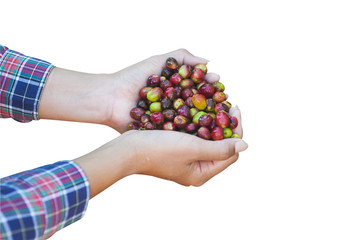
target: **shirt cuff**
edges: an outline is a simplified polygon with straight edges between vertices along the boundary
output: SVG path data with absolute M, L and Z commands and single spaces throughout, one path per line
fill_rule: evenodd
M 1 179 L 0 186 L 1 200 L 0 198 L 1 208 L 0 226 L 1 230 L 0 239 L 44 239 L 49 237 L 57 231 L 82 218 L 87 208 L 90 195 L 89 183 L 85 174 L 81 168 L 74 161 L 61 161 L 53 164 L 44 166 L 17 174 Z
M 28 122 L 39 119 L 38 111 L 41 94 L 47 78 L 54 67 L 51 63 L 35 58 L 27 56 L 2 46 L 0 46 L 0 117 L 12 118 L 20 122 Z

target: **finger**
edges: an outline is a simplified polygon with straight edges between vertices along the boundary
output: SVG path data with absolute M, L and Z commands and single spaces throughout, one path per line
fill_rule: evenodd
M 180 49 L 173 52 L 174 54 L 174 59 L 175 57 L 180 65 L 183 64 L 191 65 L 192 66 L 198 64 L 207 64 L 208 62 L 209 61 L 201 57 L 195 56 L 185 49 Z
M 179 49 L 175 51 L 174 51 L 161 55 L 157 56 L 157 59 L 159 63 L 163 66 L 163 69 L 165 67 L 165 63 L 167 58 L 172 57 L 176 59 L 179 65 L 187 64 L 192 66 L 198 64 L 207 64 L 208 62 L 209 61 L 205 59 L 200 57 L 195 56 L 185 49 Z
M 232 156 L 226 160 L 222 161 L 204 162 L 200 162 L 200 168 L 202 176 L 200 177 L 201 179 L 201 184 L 205 183 L 206 182 L 210 179 L 224 170 L 232 164 L 238 160 L 239 155 L 237 152 L 236 154 Z
M 194 141 L 192 152 L 193 150 L 193 160 L 210 161 L 208 160 L 220 161 L 225 160 L 229 158 L 239 152 L 244 151 L 248 147 L 247 143 L 240 139 L 233 138 L 231 139 L 226 139 L 219 141 L 210 141 L 201 139 L 197 139 L 195 143 Z
M 233 132 L 239 135 L 241 139 L 243 136 L 243 132 L 242 121 L 240 109 L 239 110 L 238 106 L 235 106 L 230 109 L 229 113 L 237 118 L 238 122 L 238 126 L 234 129 L 233 128 Z
M 136 130 L 128 130 L 123 133 L 121 134 L 124 136 L 128 136 L 137 132 L 139 131 Z M 119 131 L 116 129 L 115 129 L 115 130 Z
M 220 76 L 216 73 L 208 73 L 204 76 L 204 81 L 205 79 L 208 83 L 212 83 L 217 82 L 220 80 Z

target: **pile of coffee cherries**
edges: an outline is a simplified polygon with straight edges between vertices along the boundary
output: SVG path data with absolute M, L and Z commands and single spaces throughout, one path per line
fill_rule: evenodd
M 135 121 L 128 125 L 128 130 L 152 130 L 156 129 L 163 130 L 178 131 L 192 134 L 207 140 L 221 140 L 225 138 L 239 138 L 238 134 L 232 132 L 237 127 L 238 121 L 236 117 L 229 114 L 229 111 L 232 106 L 224 92 L 225 88 L 221 82 L 216 82 L 211 84 L 204 80 L 204 77 L 207 73 L 207 66 L 203 64 L 198 64 L 194 66 L 185 65 L 179 66 L 178 61 L 171 57 L 166 60 L 166 67 L 162 71 L 161 76 L 154 74 L 148 77 L 146 86 L 139 91 L 140 100 L 137 102 L 137 106 L 131 109 L 130 115 Z

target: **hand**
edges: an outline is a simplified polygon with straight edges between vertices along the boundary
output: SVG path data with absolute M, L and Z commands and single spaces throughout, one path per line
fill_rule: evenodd
M 47 80 L 40 100 L 39 109 L 39 115 L 40 119 L 49 119 L 71 121 L 93 123 L 101 124 L 109 126 L 121 133 L 125 132 L 129 123 L 133 121 L 129 114 L 131 109 L 136 106 L 140 89 L 146 85 L 146 81 L 149 76 L 153 74 L 160 74 L 162 70 L 165 66 L 165 62 L 168 57 L 175 57 L 180 65 L 185 64 L 194 65 L 198 63 L 206 64 L 207 60 L 194 56 L 183 48 L 166 54 L 154 56 L 120 71 L 112 74 L 91 74 L 72 71 L 56 67 L 52 71 Z M 211 83 L 219 81 L 219 75 L 212 73 L 207 73 L 205 79 Z
M 165 65 L 166 59 L 169 57 L 173 57 L 178 61 L 179 65 L 186 64 L 191 65 L 195 65 L 199 63 L 207 64 L 207 60 L 194 56 L 186 50 L 182 49 L 165 54 L 154 56 L 120 71 L 115 73 L 115 77 L 113 97 L 112 113 L 107 124 L 121 133 L 126 131 L 129 123 L 133 121 L 129 115 L 130 110 L 135 106 L 139 97 L 139 90 L 146 85 L 146 81 L 149 76 L 153 74 L 160 74 Z M 210 82 L 214 82 L 219 81 L 219 75 L 212 73 L 207 73 L 205 79 Z
M 132 174 L 145 174 L 173 181 L 183 185 L 200 186 L 232 164 L 238 159 L 238 153 L 246 149 L 247 145 L 243 140 L 235 138 L 218 141 L 214 141 L 204 140 L 198 137 L 185 133 L 170 131 L 149 130 L 147 131 L 127 131 L 119 137 L 96 150 L 86 155 L 75 160 L 82 168 L 85 172 L 90 182 L 91 197 L 96 195 L 120 179 Z M 237 117 L 240 123 L 240 111 L 236 108 L 232 108 L 232 114 Z M 240 125 L 233 131 L 242 137 L 242 129 Z

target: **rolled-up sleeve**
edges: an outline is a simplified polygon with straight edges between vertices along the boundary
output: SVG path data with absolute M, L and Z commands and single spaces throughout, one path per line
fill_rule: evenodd
M 51 63 L 35 58 L 27 56 L 18 52 L 11 50 L 4 46 L 0 45 L 0 117 L 5 118 L 12 118 L 20 122 L 28 122 L 32 120 L 39 120 L 38 112 L 40 98 L 47 78 L 49 74 L 54 67 Z
M 1 206 L 0 217 L 0 239 L 8 240 L 13 239 L 45 239 L 51 236 L 57 231 L 82 218 L 86 210 L 90 195 L 89 188 L 89 183 L 82 169 L 74 161 L 61 161 L 53 164 L 44 166 L 0 179 L 0 202 Z

